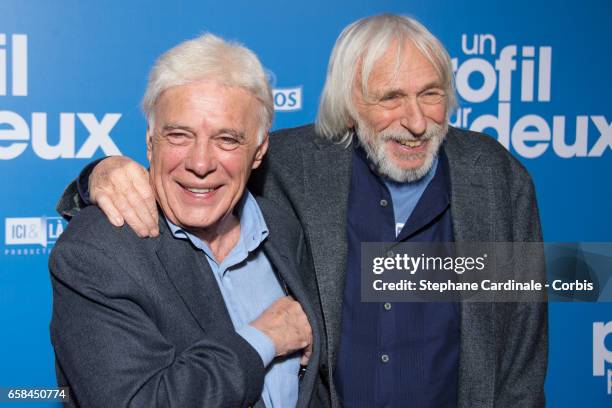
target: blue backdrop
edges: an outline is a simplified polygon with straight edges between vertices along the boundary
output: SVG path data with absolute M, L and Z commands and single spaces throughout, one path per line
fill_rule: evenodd
M 526 165 L 535 180 L 546 241 L 611 241 L 612 213 L 610 209 L 612 159 L 611 61 L 612 3 L 603 0 L 563 1 L 516 0 L 512 2 L 421 0 L 351 0 L 294 2 L 234 0 L 230 2 L 196 1 L 108 1 L 84 2 L 75 0 L 41 1 L 3 0 L 0 4 L 0 183 L 4 195 L 0 204 L 0 222 L 5 226 L 0 248 L 0 386 L 54 386 L 53 356 L 48 331 L 51 307 L 51 293 L 47 268 L 48 253 L 64 225 L 56 216 L 53 207 L 63 188 L 90 159 L 119 152 L 145 162 L 145 123 L 138 107 L 150 66 L 161 53 L 181 41 L 207 31 L 244 43 L 260 56 L 275 88 L 276 117 L 274 129 L 310 123 L 314 118 L 331 48 L 342 27 L 361 17 L 385 11 L 412 15 L 425 24 L 447 47 L 455 62 L 461 108 L 452 119 L 457 126 L 484 130 L 499 139 Z M 593 335 L 596 323 L 612 321 L 612 304 L 550 304 L 550 360 L 546 391 L 549 407 L 612 406 L 608 383 L 612 362 L 604 361 L 604 376 L 594 366 L 612 351 L 612 336 Z

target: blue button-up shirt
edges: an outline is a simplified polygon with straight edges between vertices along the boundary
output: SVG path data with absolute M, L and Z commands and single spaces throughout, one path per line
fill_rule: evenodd
M 435 175 L 438 164 L 439 157 L 435 156 L 431 169 L 423 178 L 411 183 L 399 183 L 385 178 L 384 182 L 391 195 L 395 224 L 396 236 L 399 235 L 405 224 L 412 214 L 425 190 L 429 185 Z
M 374 171 L 362 149 L 356 148 L 352 162 L 352 171 L 347 218 L 348 258 L 342 312 L 342 325 L 338 359 L 334 379 L 344 407 L 396 407 L 443 408 L 457 407 L 457 393 L 460 319 L 457 303 L 361 303 L 361 243 L 406 241 L 423 242 L 453 242 L 450 206 L 450 181 L 446 159 L 442 150 L 438 160 L 424 179 L 416 183 L 391 184 L 391 190 L 383 178 Z M 398 233 L 397 222 L 405 224 Z
M 238 333 L 258 352 L 267 368 L 262 395 L 262 399 L 267 407 L 293 407 L 297 404 L 298 388 L 299 354 L 275 360 L 275 349 L 271 340 L 259 330 L 248 324 L 255 319 L 276 300 L 285 295 L 284 291 L 272 266 L 262 249 L 262 244 L 269 232 L 259 206 L 247 190 L 236 210 L 240 223 L 240 237 L 236 245 L 221 263 L 217 262 L 209 246 L 199 238 L 166 220 L 175 238 L 188 239 L 194 246 L 202 251 L 210 266 L 218 284 L 234 327 Z

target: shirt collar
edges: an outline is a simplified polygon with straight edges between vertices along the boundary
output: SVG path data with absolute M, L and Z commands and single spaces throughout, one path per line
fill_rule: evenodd
M 245 189 L 245 193 L 234 210 L 240 221 L 240 238 L 235 248 L 243 247 L 250 253 L 260 246 L 269 234 L 269 230 L 266 224 L 262 213 L 255 199 L 249 191 Z M 210 250 L 207 244 L 195 235 L 174 224 L 164 215 L 166 221 L 173 236 L 179 239 L 188 239 L 193 245 L 202 250 L 210 257 L 214 259 Z
M 381 177 L 384 181 L 392 195 L 395 192 L 410 190 L 419 190 L 423 191 L 427 187 L 434 177 L 436 173 L 438 166 L 438 155 L 435 155 L 430 168 L 426 174 L 419 179 L 412 182 L 406 182 L 402 183 L 391 180 L 385 177 Z
M 449 208 L 450 204 L 450 193 L 451 189 L 449 167 L 448 162 L 443 143 L 439 149 L 436 162 L 431 168 L 429 172 L 424 178 L 428 178 L 424 190 L 404 227 L 397 238 L 400 242 L 405 239 L 433 220 Z M 366 153 L 358 143 L 356 143 L 354 154 L 361 163 L 368 168 L 373 180 L 380 186 L 391 194 L 391 190 L 388 186 L 384 177 L 378 174 L 375 167 L 368 158 Z M 403 183 L 402 192 L 413 189 L 413 183 Z

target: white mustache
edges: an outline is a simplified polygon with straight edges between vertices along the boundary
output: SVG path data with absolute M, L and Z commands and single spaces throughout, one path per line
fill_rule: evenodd
M 427 137 L 423 136 L 418 138 L 413 137 L 412 135 L 410 136 L 400 135 L 394 134 L 390 134 L 388 135 L 380 135 L 382 141 L 386 142 L 391 140 L 402 143 L 423 141 L 424 142 L 430 139 L 431 137 L 432 136 Z
M 380 140 L 384 142 L 392 140 L 402 143 L 409 142 L 416 142 L 420 141 L 424 142 L 429 140 L 436 135 L 436 131 L 438 130 L 431 126 L 430 126 L 424 134 L 416 138 L 411 132 L 407 131 L 403 132 L 391 131 L 384 131 L 379 134 Z

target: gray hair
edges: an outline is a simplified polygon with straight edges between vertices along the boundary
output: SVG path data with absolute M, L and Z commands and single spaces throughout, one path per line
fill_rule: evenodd
M 158 98 L 166 90 L 175 86 L 184 85 L 205 79 L 214 81 L 222 85 L 242 88 L 250 92 L 261 104 L 259 115 L 260 124 L 257 143 L 261 143 L 271 127 L 274 113 L 273 96 L 266 74 L 257 56 L 250 50 L 240 44 L 226 41 L 212 34 L 208 33 L 196 38 L 179 44 L 166 52 L 157 60 L 150 73 L 146 90 L 142 102 L 142 108 L 150 128 L 154 125 L 154 109 Z
M 447 119 L 450 111 L 456 106 L 456 100 L 452 64 L 449 54 L 439 40 L 417 21 L 409 17 L 390 14 L 383 14 L 358 20 L 345 28 L 340 35 L 335 44 L 330 58 L 326 80 L 322 93 L 315 125 L 318 134 L 336 143 L 350 143 L 354 132 L 347 125 L 359 118 L 352 97 L 353 86 L 357 78 L 361 78 L 361 88 L 364 96 L 367 92 L 368 79 L 376 63 L 389 48 L 394 40 L 398 40 L 398 62 L 401 57 L 401 45 L 409 40 L 433 65 L 439 76 L 447 96 Z

